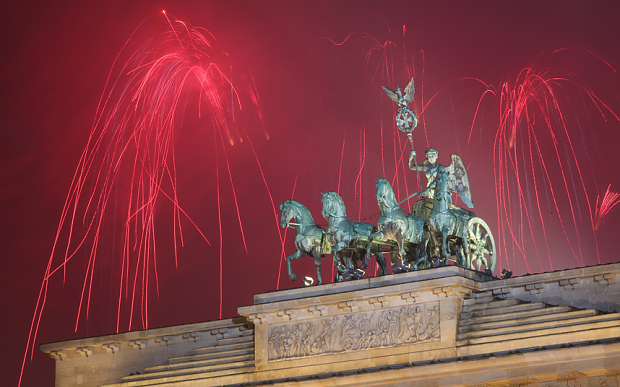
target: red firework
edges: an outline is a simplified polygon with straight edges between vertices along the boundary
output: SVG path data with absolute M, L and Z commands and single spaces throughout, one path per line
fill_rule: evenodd
M 251 76 L 243 74 L 233 83 L 231 67 L 221 65 L 229 56 L 217 49 L 216 40 L 206 29 L 191 27 L 180 21 L 169 18 L 164 12 L 168 27 L 161 35 L 144 44 L 121 66 L 116 65 L 123 51 L 118 56 L 108 78 L 87 143 L 77 167 L 61 215 L 53 247 L 42 283 L 28 339 L 22 372 L 28 351 L 32 354 L 47 297 L 48 285 L 51 277 L 62 272 L 64 280 L 68 263 L 76 258 L 78 251 L 87 250 L 88 259 L 75 326 L 77 330 L 81 316 L 88 318 L 92 286 L 104 222 L 114 214 L 122 214 L 122 267 L 118 285 L 117 333 L 120 329 L 122 310 L 129 308 L 128 330 L 133 328 L 134 306 L 140 305 L 140 326 L 147 330 L 149 309 L 148 290 L 153 286 L 152 275 L 159 295 L 156 238 L 156 205 L 164 200 L 172 204 L 174 216 L 173 237 L 176 265 L 178 243 L 183 244 L 182 217 L 189 221 L 210 246 L 208 239 L 183 209 L 178 199 L 175 153 L 173 142 L 174 133 L 181 128 L 188 99 L 197 99 L 199 116 L 208 116 L 212 122 L 215 150 L 218 218 L 220 233 L 220 319 L 222 311 L 222 245 L 218 149 L 223 152 L 244 246 L 245 242 L 233 179 L 225 148 L 239 141 L 250 140 L 245 131 L 235 124 L 235 112 L 253 115 L 258 121 L 263 121 L 257 92 Z M 272 201 L 277 226 L 277 217 Z
M 597 197 L 595 216 L 595 224 L 594 229 L 598 230 L 607 214 L 620 202 L 620 193 L 610 191 L 611 185 L 610 183 L 601 201 L 600 197 Z
M 540 65 L 542 58 L 533 65 L 522 70 L 514 81 L 503 82 L 499 95 L 499 122 L 494 143 L 494 160 L 498 231 L 497 236 L 498 251 L 504 259 L 500 261 L 500 266 L 515 267 L 517 256 L 522 257 L 528 272 L 554 270 L 552 254 L 548 241 L 548 235 L 551 228 L 560 229 L 565 239 L 561 244 L 567 246 L 579 267 L 584 265 L 582 241 L 585 233 L 593 238 L 599 264 L 595 216 L 591 202 L 591 187 L 596 187 L 596 176 L 587 176 L 583 171 L 583 164 L 592 163 L 583 137 L 593 137 L 591 133 L 583 133 L 589 126 L 584 123 L 592 113 L 619 119 L 611 108 L 600 100 L 581 78 L 567 70 Z M 533 268 L 526 258 L 526 248 L 534 247 L 540 268 Z M 556 56 L 565 49 L 552 53 Z M 546 254 L 539 245 L 544 245 Z

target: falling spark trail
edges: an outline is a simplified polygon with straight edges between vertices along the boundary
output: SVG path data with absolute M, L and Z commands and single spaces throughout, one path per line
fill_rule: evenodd
M 181 218 L 188 220 L 204 241 L 210 245 L 209 239 L 179 204 L 176 159 L 173 143 L 173 133 L 184 126 L 177 124 L 177 119 L 185 117 L 189 94 L 197 95 L 198 117 L 209 116 L 213 125 L 215 154 L 222 147 L 237 213 L 237 217 L 246 253 L 247 249 L 234 182 L 224 139 L 232 146 L 237 139 L 232 124 L 237 114 L 246 113 L 262 120 L 262 113 L 253 80 L 243 74 L 237 75 L 247 83 L 247 97 L 236 89 L 244 83 L 235 84 L 219 68 L 218 58 L 227 58 L 216 49 L 215 38 L 206 29 L 190 27 L 164 13 L 168 29 L 145 43 L 121 65 L 126 48 L 144 22 L 134 31 L 115 58 L 104 87 L 89 136 L 76 168 L 60 217 L 58 226 L 34 311 L 19 379 L 20 385 L 28 352 L 32 358 L 44 308 L 46 304 L 50 278 L 61 269 L 65 284 L 68 264 L 83 249 L 88 250 L 86 268 L 75 324 L 77 330 L 81 316 L 89 317 L 95 273 L 103 263 L 97 259 L 103 237 L 103 226 L 107 218 L 117 219 L 108 215 L 110 199 L 125 218 L 122 222 L 122 240 L 119 257 L 121 264 L 119 280 L 116 331 L 120 329 L 121 315 L 127 308 L 129 312 L 129 329 L 132 329 L 135 309 L 139 308 L 142 328 L 149 328 L 149 290 L 153 285 L 150 274 L 154 274 L 157 298 L 160 290 L 157 256 L 156 231 L 156 204 L 165 199 L 173 205 L 174 263 L 178 267 L 178 241 L 184 246 Z M 220 318 L 222 311 L 222 236 L 219 167 L 216 159 L 220 250 Z M 185 106 L 178 108 L 181 97 L 185 95 Z M 124 192 L 119 192 L 119 184 L 122 188 L 129 176 Z M 87 181 L 92 183 L 91 189 L 87 189 Z
M 499 267 L 513 268 L 521 264 L 530 272 L 534 269 L 544 271 L 556 268 L 548 240 L 558 231 L 569 253 L 581 267 L 586 264 L 586 241 L 592 240 L 598 262 L 600 262 L 599 248 L 595 231 L 600 221 L 592 204 L 594 190 L 598 194 L 595 171 L 586 143 L 581 121 L 597 116 L 605 120 L 619 121 L 617 114 L 576 74 L 561 68 L 544 66 L 544 60 L 572 49 L 557 50 L 546 56 L 540 55 L 532 65 L 524 68 L 513 80 L 506 80 L 499 89 L 479 78 L 463 77 L 427 94 L 425 82 L 425 51 L 419 50 L 423 66 L 418 71 L 406 51 L 406 25 L 402 29 L 402 36 L 398 39 L 392 39 L 389 31 L 380 38 L 364 32 L 361 24 L 341 41 L 328 40 L 340 49 L 336 62 L 340 61 L 344 52 L 353 54 L 362 52 L 361 68 L 370 83 L 378 81 L 385 85 L 397 85 L 399 79 L 416 79 L 416 92 L 412 107 L 418 117 L 418 134 L 414 134 L 414 139 L 421 137 L 429 147 L 432 137 L 426 125 L 433 116 L 428 116 L 429 107 L 439 105 L 439 95 L 446 95 L 453 115 L 453 122 L 457 122 L 455 105 L 456 97 L 455 84 L 466 82 L 484 86 L 477 102 L 467 137 L 467 148 L 463 149 L 457 138 L 464 138 L 455 126 L 454 135 L 457 140 L 457 151 L 465 155 L 483 141 L 484 111 L 489 99 L 493 99 L 499 112 L 499 119 L 492 137 L 493 168 L 498 230 L 496 236 Z M 378 125 L 377 141 L 381 144 L 381 171 L 391 176 L 391 182 L 398 197 L 403 189 L 408 191 L 407 172 L 403 158 L 405 150 L 397 130 L 391 139 L 388 131 L 384 131 L 384 116 L 382 108 Z M 472 141 L 476 123 L 480 126 L 480 141 Z M 392 148 L 392 163 L 382 147 L 386 144 Z M 616 74 L 615 69 L 595 54 L 585 51 L 600 60 Z M 361 199 L 357 176 L 355 197 Z M 392 102 L 382 96 L 380 100 L 392 106 Z M 592 170 L 593 178 L 584 174 L 585 170 Z M 368 131 L 367 143 L 372 143 L 373 139 Z M 574 102 L 584 106 L 578 112 Z M 528 263 L 528 258 L 536 260 L 536 264 Z M 343 177 L 339 175 L 339 192 Z
M 585 101 L 605 120 L 607 113 L 616 119 L 617 115 L 574 73 L 556 68 L 545 68 L 536 63 L 532 66 L 524 68 L 513 82 L 508 81 L 503 84 L 499 95 L 500 119 L 494 142 L 494 168 L 499 231 L 498 247 L 508 262 L 509 254 L 516 263 L 515 251 L 522 255 L 527 244 L 534 246 L 543 272 L 542 262 L 538 252 L 538 240 L 533 229 L 540 227 L 549 258 L 549 267 L 553 270 L 551 251 L 547 242 L 548 228 L 543 212 L 547 210 L 554 212 L 569 249 L 581 267 L 585 264 L 582 242 L 584 230 L 582 224 L 588 223 L 581 220 L 586 207 L 599 263 L 598 246 L 595 233 L 595 219 L 590 202 L 590 194 L 582 170 L 582 162 L 579 162 L 578 152 L 584 152 L 591 163 L 583 138 L 581 119 L 572 105 L 571 93 L 575 90 L 579 92 L 586 117 L 590 120 Z M 572 127 L 577 128 L 584 150 L 576 148 L 573 139 Z M 541 183 L 546 190 L 547 208 L 542 207 L 539 187 Z M 547 155 L 541 151 L 544 147 L 553 149 Z M 525 227 L 529 228 L 529 241 L 525 239 Z M 467 140 L 470 141 L 473 130 L 473 123 Z M 488 86 L 486 93 L 496 94 Z M 481 98 L 476 109 L 477 114 L 482 102 Z M 534 152 L 538 155 L 536 161 L 532 156 Z M 537 225 L 532 222 L 534 218 L 538 219 Z M 512 252 L 507 248 L 512 244 Z M 531 195 L 533 190 L 535 204 Z M 523 256 L 528 267 L 527 258 Z M 532 217 L 531 211 L 537 215 Z
M 595 231 L 598 230 L 604 218 L 620 201 L 620 193 L 610 191 L 611 183 L 607 188 L 607 189 L 602 200 L 598 196 L 597 198 L 595 214 L 595 220 L 596 218 L 595 227 Z

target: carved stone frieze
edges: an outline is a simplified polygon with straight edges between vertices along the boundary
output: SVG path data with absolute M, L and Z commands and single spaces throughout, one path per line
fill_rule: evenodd
M 274 324 L 269 327 L 269 361 L 303 357 L 363 350 L 380 347 L 392 347 L 440 340 L 440 323 L 439 302 L 428 303 L 366 312 L 344 314 L 305 322 Z

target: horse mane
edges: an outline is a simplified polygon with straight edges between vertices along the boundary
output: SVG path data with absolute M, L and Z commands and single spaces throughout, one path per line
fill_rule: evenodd
M 314 224 L 315 223 L 311 213 L 307 208 L 306 206 L 299 202 L 295 200 L 290 199 L 285 201 L 285 203 L 289 203 L 292 206 L 298 208 L 301 215 L 302 217 L 304 213 L 309 217 L 310 221 Z
M 437 197 L 441 195 L 445 197 L 450 195 L 448 187 L 448 174 L 449 172 L 444 169 L 439 169 L 435 178 L 436 182 L 435 187 L 435 197 Z M 440 192 L 438 188 L 439 183 L 440 179 L 441 179 L 443 187 L 443 192 Z
M 389 206 L 397 207 L 398 205 L 394 191 L 391 185 L 388 180 L 383 177 L 382 177 L 378 179 L 377 180 L 377 187 L 380 183 L 381 184 L 388 187 L 391 194 L 389 194 L 387 199 L 392 203 L 385 203 Z
M 329 191 L 325 193 L 330 200 L 330 209 L 333 209 L 334 204 L 338 204 L 340 207 L 344 216 L 346 217 L 346 208 L 344 204 L 344 202 L 340 195 L 338 193 L 331 191 Z

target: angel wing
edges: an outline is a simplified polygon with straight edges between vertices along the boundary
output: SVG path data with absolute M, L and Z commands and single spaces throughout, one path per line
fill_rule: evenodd
M 413 77 L 412 77 L 409 83 L 405 88 L 404 91 L 405 93 L 403 99 L 408 103 L 412 102 L 414 97 L 415 90 L 414 81 Z
M 460 157 L 456 154 L 451 154 L 452 163 L 446 168 L 449 170 L 448 187 L 451 191 L 457 192 L 460 198 L 469 208 L 473 208 L 473 204 L 467 171 Z
M 393 91 L 389 89 L 384 86 L 382 86 L 385 92 L 390 99 L 397 103 L 399 103 L 399 99 L 398 96 L 395 91 Z

